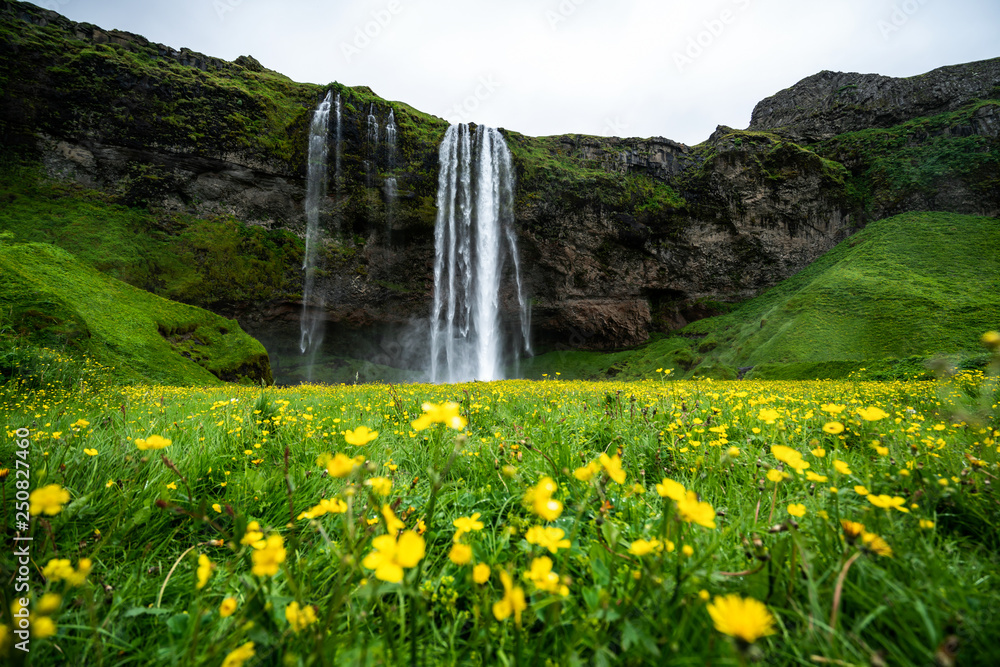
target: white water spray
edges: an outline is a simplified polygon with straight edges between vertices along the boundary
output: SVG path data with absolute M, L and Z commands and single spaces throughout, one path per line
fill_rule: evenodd
M 310 368 L 323 336 L 323 323 L 322 316 L 324 304 L 322 297 L 314 298 L 317 247 L 320 240 L 319 215 L 321 203 L 326 194 L 327 168 L 327 140 L 332 91 L 316 107 L 310 127 L 305 205 L 306 223 L 305 249 L 303 267 L 305 278 L 303 293 L 303 307 L 300 322 L 300 352 L 309 355 L 308 363 Z
M 501 320 L 500 297 L 504 265 L 508 254 L 512 257 L 514 286 L 518 300 L 520 321 L 513 352 L 528 351 L 528 308 L 523 292 L 513 223 L 514 175 L 510 154 L 501 134 L 493 128 L 477 127 L 475 137 L 467 124 L 449 126 L 439 151 L 440 166 L 435 234 L 434 297 L 431 317 L 430 372 L 432 382 L 489 381 L 503 378 L 504 351 L 504 328 Z

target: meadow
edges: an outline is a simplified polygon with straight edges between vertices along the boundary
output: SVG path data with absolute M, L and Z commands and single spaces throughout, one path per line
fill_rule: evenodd
M 542 665 L 679 664 L 944 665 L 1000 663 L 998 480 L 1000 335 L 985 335 L 994 360 L 987 371 L 943 372 L 934 380 L 676 381 L 666 367 L 640 382 L 563 381 L 556 372 L 542 379 L 447 385 L 343 385 L 180 387 L 105 383 L 98 367 L 73 365 L 58 356 L 0 387 L 0 412 L 5 419 L 0 459 L 5 544 L 12 544 L 25 490 L 30 497 L 30 601 L 24 613 L 14 592 L 19 568 L 9 547 L 2 554 L 0 654 L 8 665 Z M 19 650 L 18 623 L 28 613 L 30 654 Z

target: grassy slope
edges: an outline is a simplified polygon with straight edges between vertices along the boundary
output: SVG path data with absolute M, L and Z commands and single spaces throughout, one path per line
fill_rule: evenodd
M 65 250 L 46 244 L 0 245 L 0 343 L 9 361 L 15 346 L 30 348 L 40 346 L 65 348 L 73 355 L 85 352 L 102 364 L 114 368 L 114 375 L 126 381 L 147 380 L 172 384 L 218 384 L 220 379 L 238 380 L 245 376 L 267 379 L 271 378 L 264 347 L 241 331 L 237 323 L 192 306 L 175 303 L 120 282 L 82 264 Z
M 726 315 L 693 322 L 676 336 L 658 340 L 636 350 L 605 356 L 569 357 L 564 353 L 548 353 L 531 361 L 532 376 L 559 371 L 570 377 L 596 377 L 613 373 L 623 378 L 655 376 L 656 367 L 675 367 L 675 372 L 735 378 L 737 368 L 753 366 L 757 375 L 810 378 L 815 376 L 838 377 L 864 366 L 887 370 L 887 359 L 928 358 L 940 353 L 978 353 L 978 339 L 985 330 L 1000 328 L 1000 220 L 947 213 L 907 213 L 873 223 L 792 277 Z

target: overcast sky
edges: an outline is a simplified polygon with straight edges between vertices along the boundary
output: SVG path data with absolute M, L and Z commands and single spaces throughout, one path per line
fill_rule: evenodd
M 536 135 L 572 133 L 669 138 L 692 145 L 704 141 L 719 123 L 745 129 L 756 102 L 821 70 L 868 72 L 908 77 L 943 66 L 1000 56 L 1000 1 L 991 0 L 350 0 L 41 0 L 34 4 L 58 11 L 74 20 L 137 33 L 153 41 L 230 60 L 245 54 L 297 81 L 370 86 L 378 95 L 457 122 L 470 121 Z

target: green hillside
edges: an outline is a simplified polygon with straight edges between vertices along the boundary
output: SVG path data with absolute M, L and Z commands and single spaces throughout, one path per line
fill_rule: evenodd
M 656 340 L 636 350 L 606 356 L 583 353 L 548 353 L 523 365 L 532 377 L 558 371 L 569 377 L 655 377 L 656 368 L 673 367 L 676 375 L 734 377 L 749 366 L 751 376 L 792 378 L 841 377 L 865 367 L 869 374 L 900 374 L 924 369 L 923 362 L 943 353 L 972 358 L 980 352 L 979 339 L 984 331 L 1000 328 L 1000 220 L 948 213 L 906 213 L 870 224 L 799 273 L 724 315 L 694 322 L 673 336 Z
M 38 369 L 40 360 L 62 354 L 73 361 L 88 356 L 107 368 L 112 377 L 121 381 L 147 381 L 172 384 L 218 384 L 222 381 L 270 382 L 271 376 L 266 350 L 241 330 L 237 323 L 196 307 L 176 303 L 128 285 L 79 262 L 65 250 L 43 243 L 0 244 L 0 376 L 34 377 L 37 382 L 45 381 Z

